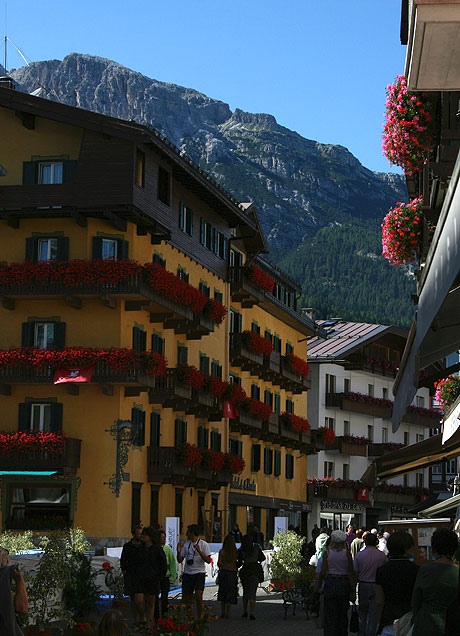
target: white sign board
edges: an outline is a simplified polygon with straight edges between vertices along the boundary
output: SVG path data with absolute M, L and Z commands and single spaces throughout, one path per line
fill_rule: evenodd
M 288 528 L 288 518 L 286 517 L 275 517 L 274 524 L 274 535 L 278 534 L 280 532 L 286 532 Z
M 443 426 L 442 445 L 456 432 L 460 425 L 460 402 L 455 409 L 449 416 L 444 422 Z
M 179 542 L 180 536 L 180 517 L 166 517 L 166 525 L 165 523 L 166 531 L 166 544 L 172 548 L 174 554 L 176 554 L 177 546 Z

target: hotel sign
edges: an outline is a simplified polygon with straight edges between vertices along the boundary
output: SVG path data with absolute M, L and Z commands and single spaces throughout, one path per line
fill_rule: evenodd
M 256 492 L 256 484 L 254 480 L 247 478 L 243 480 L 239 477 L 235 477 L 231 484 L 231 488 L 241 490 L 247 491 Z
M 366 510 L 364 504 L 352 502 L 337 501 L 327 500 L 321 500 L 320 505 L 322 510 L 329 509 L 361 512 Z

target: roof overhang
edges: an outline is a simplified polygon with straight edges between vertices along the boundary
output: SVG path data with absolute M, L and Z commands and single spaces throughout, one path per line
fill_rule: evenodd
M 460 91 L 460 0 L 413 0 L 410 18 L 410 27 L 406 53 L 405 74 L 409 90 L 424 91 Z
M 455 495 L 419 512 L 419 515 L 423 517 L 430 517 L 450 511 L 457 509 L 460 505 L 460 494 Z
M 460 161 L 458 157 L 419 284 L 419 299 L 416 317 L 411 328 L 398 374 L 393 389 L 395 396 L 393 411 L 393 432 L 397 430 L 409 405 L 411 404 L 419 385 L 420 371 L 460 348 Z
M 449 460 L 460 455 L 460 429 L 459 429 L 443 444 L 441 434 L 429 438 L 396 451 L 386 454 L 381 457 L 375 459 L 370 465 L 362 477 L 362 481 L 371 487 L 375 486 L 378 480 L 387 480 L 417 470 L 423 469 L 443 461 Z

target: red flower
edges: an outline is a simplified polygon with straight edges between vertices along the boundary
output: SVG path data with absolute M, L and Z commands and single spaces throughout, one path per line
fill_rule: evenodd
M 225 453 L 225 457 L 226 467 L 229 468 L 232 473 L 236 475 L 240 474 L 244 471 L 245 467 L 245 461 L 239 456 L 235 454 L 229 452 Z
M 240 405 L 252 415 L 257 418 L 267 421 L 270 417 L 272 413 L 272 406 L 265 404 L 260 401 L 256 399 L 250 398 L 246 398 L 246 400 Z
M 220 471 L 224 468 L 226 461 L 224 453 L 213 449 L 206 449 L 202 451 L 202 464 L 212 472 L 216 473 Z
M 324 426 L 323 427 L 319 427 L 317 430 L 317 435 L 323 440 L 326 445 L 331 444 L 335 441 L 335 437 L 336 437 L 334 432 L 331 428 Z
M 195 366 L 186 364 L 181 364 L 177 366 L 179 380 L 183 383 L 195 389 L 201 388 L 204 383 L 205 379 L 205 374 L 198 370 Z
M 268 339 L 260 336 L 257 332 L 245 330 L 242 334 L 244 340 L 248 348 L 255 353 L 262 354 L 267 357 L 270 357 L 273 350 L 273 346 L 272 342 Z
M 310 365 L 306 361 L 291 353 L 287 353 L 286 357 L 291 368 L 294 372 L 306 378 L 309 376 L 310 370 Z
M 268 294 L 272 293 L 274 286 L 274 279 L 264 272 L 258 267 L 254 265 L 245 266 L 246 271 L 252 283 L 258 287 L 262 289 Z
M 289 426 L 296 432 L 306 433 L 310 430 L 310 426 L 307 419 L 297 416 L 293 413 L 285 412 L 281 414 L 281 422 Z
M 179 456 L 183 462 L 186 467 L 191 469 L 195 469 L 201 464 L 202 460 L 202 453 L 201 449 L 188 443 L 186 443 L 181 445 L 178 449 Z
M 101 567 L 105 570 L 112 570 L 114 569 L 112 565 L 108 562 L 107 561 L 103 563 Z

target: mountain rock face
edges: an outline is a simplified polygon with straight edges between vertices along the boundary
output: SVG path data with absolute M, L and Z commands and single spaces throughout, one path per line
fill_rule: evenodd
M 278 124 L 272 115 L 248 113 L 238 109 L 232 112 L 228 105 L 189 88 L 157 81 L 103 58 L 73 53 L 62 61 L 54 60 L 33 63 L 10 73 L 20 89 L 26 92 L 41 90 L 42 95 L 75 106 L 120 118 L 154 126 L 241 201 L 255 201 L 273 258 L 282 265 L 286 257 L 291 264 L 293 251 L 300 251 L 305 255 L 320 231 L 347 226 L 351 233 L 363 228 L 373 227 L 374 237 L 378 231 L 378 221 L 396 201 L 405 199 L 407 195 L 404 179 L 399 175 L 374 172 L 367 169 L 344 147 L 306 139 L 297 133 Z M 371 268 L 375 260 L 362 255 L 382 251 L 373 240 L 372 245 L 365 243 L 348 257 L 363 259 L 363 267 Z M 311 297 L 304 285 L 305 302 L 321 305 L 321 288 Z M 383 317 L 370 315 L 366 318 L 383 322 Z M 303 283 L 294 264 L 294 275 Z M 392 322 L 409 322 L 407 317 Z M 404 276 L 399 271 L 400 282 Z M 390 270 L 393 277 L 397 270 Z

